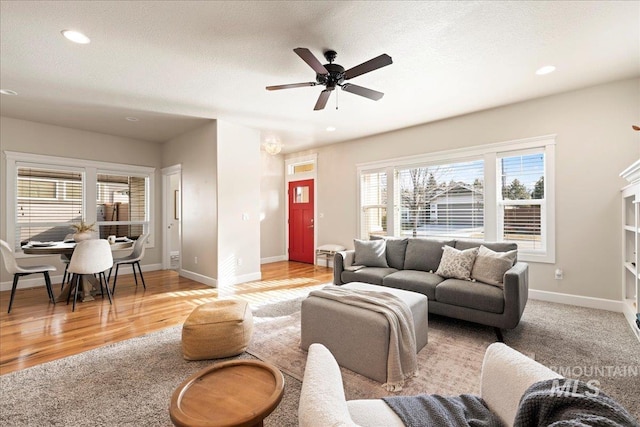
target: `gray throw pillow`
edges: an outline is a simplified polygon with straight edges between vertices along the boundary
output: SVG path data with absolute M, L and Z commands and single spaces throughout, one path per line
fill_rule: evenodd
M 500 287 L 504 287 L 503 280 L 504 274 L 512 267 L 517 257 L 517 250 L 513 250 L 506 252 L 496 252 L 482 245 L 479 250 L 476 260 L 473 267 L 471 277 L 477 281 Z
M 471 280 L 471 273 L 479 248 L 472 248 L 461 251 L 449 246 L 443 246 L 443 254 L 438 268 L 435 274 L 447 278 L 453 278 L 465 280 Z
M 437 269 L 440 263 L 443 252 L 443 246 L 445 245 L 453 247 L 455 243 L 453 240 L 447 241 L 425 238 L 410 238 L 406 250 L 404 262 L 404 270 L 413 270 L 433 272 Z
M 399 270 L 403 270 L 406 249 L 408 241 L 408 238 L 401 238 L 389 236 L 380 236 L 372 235 L 369 240 L 384 240 L 386 243 L 386 257 L 388 266 Z
M 354 239 L 354 247 L 355 251 L 354 260 L 354 265 L 362 265 L 370 267 L 388 267 L 386 259 L 386 244 L 385 240 L 362 240 Z

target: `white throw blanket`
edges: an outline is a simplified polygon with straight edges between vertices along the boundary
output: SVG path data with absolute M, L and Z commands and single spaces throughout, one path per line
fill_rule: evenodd
M 387 318 L 390 329 L 390 338 L 387 365 L 387 381 L 383 386 L 389 391 L 401 391 L 405 379 L 416 375 L 417 369 L 416 343 L 413 316 L 408 306 L 396 296 L 386 292 L 355 290 L 348 289 L 333 285 L 329 285 L 320 290 L 312 291 L 309 295 L 333 300 L 346 304 L 368 309 L 382 314 Z

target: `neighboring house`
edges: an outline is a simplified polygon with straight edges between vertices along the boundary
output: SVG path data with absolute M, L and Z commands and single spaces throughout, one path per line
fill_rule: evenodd
M 456 227 L 477 227 L 484 225 L 483 214 L 484 204 L 481 190 L 475 189 L 468 185 L 460 183 L 457 183 L 441 191 L 427 202 L 428 208 L 428 223 L 437 225 L 446 224 Z

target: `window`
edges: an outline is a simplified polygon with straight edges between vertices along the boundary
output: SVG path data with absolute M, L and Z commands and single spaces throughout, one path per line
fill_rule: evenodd
M 78 221 L 82 218 L 83 203 L 82 192 L 84 177 L 83 172 L 58 168 L 46 168 L 27 165 L 18 165 L 17 171 L 16 230 L 16 237 L 18 242 L 33 240 L 40 241 L 63 240 L 66 235 L 73 232 L 69 224 Z
M 423 236 L 516 242 L 519 248 L 519 258 L 528 261 L 555 262 L 553 165 L 555 144 L 553 135 L 511 142 L 492 144 L 476 148 L 462 149 L 359 165 L 360 202 L 359 229 L 361 238 L 369 238 L 372 234 L 398 236 Z
M 7 239 L 14 242 L 14 249 L 19 252 L 21 243 L 30 240 L 44 241 L 61 240 L 73 232 L 71 225 L 83 219 L 90 223 L 95 222 L 101 239 L 111 235 L 135 238 L 149 230 L 152 219 L 152 203 L 154 168 L 134 166 L 12 152 L 5 152 L 7 163 L 6 179 L 7 185 Z M 149 242 L 153 247 L 153 241 L 150 237 Z M 95 199 L 95 203 L 87 202 Z
M 501 240 L 516 242 L 520 250 L 527 250 L 534 251 L 544 249 L 542 220 L 545 207 L 544 174 L 544 152 L 525 155 L 506 155 L 498 157 L 499 176 L 500 180 L 498 233 Z
M 97 197 L 96 218 L 101 238 L 107 238 L 110 234 L 119 237 L 126 236 L 132 238 L 142 235 L 147 216 L 147 177 L 104 173 L 98 173 L 96 193 Z
M 387 235 L 387 176 L 385 172 L 371 172 L 373 173 L 362 174 L 360 179 L 361 197 L 361 237 L 366 238 L 372 235 Z
M 476 238 L 482 239 L 484 235 L 484 193 L 483 189 L 484 165 L 482 159 L 464 162 L 440 164 L 403 169 L 399 169 L 396 173 L 401 202 L 399 211 L 401 220 L 400 236 L 438 236 Z

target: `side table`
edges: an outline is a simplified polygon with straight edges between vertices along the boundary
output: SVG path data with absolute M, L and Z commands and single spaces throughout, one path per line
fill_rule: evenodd
M 280 403 L 284 390 L 284 378 L 281 372 L 273 365 L 258 360 L 234 360 L 216 364 L 198 372 L 186 380 L 174 391 L 170 405 L 170 417 L 174 425 L 181 427 L 195 427 L 236 426 L 240 427 L 263 426 L 263 421 Z

